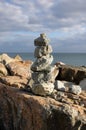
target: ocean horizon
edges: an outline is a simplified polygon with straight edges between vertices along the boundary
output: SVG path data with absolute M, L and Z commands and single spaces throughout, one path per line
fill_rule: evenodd
M 80 66 L 86 66 L 86 53 L 52 53 L 53 57 L 53 59 L 54 59 L 52 64 L 55 64 L 57 62 L 62 62 L 69 65 Z M 35 61 L 34 54 L 35 53 L 29 52 L 6 52 L 6 54 L 7 54 L 11 57 L 13 58 L 14 57 L 17 55 L 18 55 L 24 60 L 30 60 Z M 4 54 L 2 53 L 0 53 L 0 54 Z

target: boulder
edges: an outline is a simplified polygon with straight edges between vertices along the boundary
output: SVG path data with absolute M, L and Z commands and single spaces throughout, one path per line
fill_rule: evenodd
M 30 93 L 27 93 L 23 91 L 18 91 L 20 90 L 16 88 L 16 89 L 9 87 L 0 83 L 0 130 L 86 130 L 86 107 L 82 106 L 78 104 L 71 103 L 72 99 L 71 98 L 70 102 L 67 102 L 69 98 L 63 101 L 65 102 L 59 101 L 57 101 L 49 97 L 46 97 L 36 96 Z M 86 92 L 84 95 L 80 95 L 82 96 L 76 99 L 78 100 L 86 101 Z M 75 95 L 71 94 L 71 97 Z
M 23 59 L 19 56 L 21 55 L 16 55 L 14 58 L 14 60 L 18 61 L 22 61 Z
M 78 95 L 82 92 L 81 86 L 77 85 L 75 85 L 75 84 L 71 82 L 65 81 L 56 80 L 55 83 L 55 89 L 58 90 L 72 93 Z
M 74 81 L 76 84 L 79 84 L 81 80 L 84 80 L 82 79 L 86 78 L 86 68 L 84 69 L 82 69 L 82 68 L 78 70 L 75 76 Z
M 57 67 L 59 67 L 59 73 L 56 79 L 61 80 L 63 80 L 76 83 L 76 84 L 80 84 L 78 83 L 85 78 L 86 78 L 86 68 L 82 67 L 79 67 L 75 66 L 77 67 L 68 65 L 62 65 L 58 66 L 58 63 L 57 65 L 56 63 Z
M 65 90 L 66 92 L 70 92 L 70 90 L 69 90 L 72 85 L 75 85 L 75 83 L 67 81 L 61 81 L 64 85 L 65 86 Z
M 6 65 L 11 62 L 20 61 L 22 61 L 22 58 L 18 55 L 17 55 L 13 58 L 12 58 L 6 54 L 2 54 L 1 56 L 0 54 L 0 62 L 4 64 L 5 65 Z
M 8 73 L 6 68 L 4 64 L 0 63 L 0 76 L 6 76 Z
M 61 66 L 60 67 L 63 65 L 67 65 L 66 64 L 60 61 L 54 64 L 57 66 Z
M 72 85 L 70 86 L 69 87 L 69 91 L 72 93 L 79 95 L 81 92 L 82 91 L 80 86 L 78 85 Z
M 47 67 L 51 65 L 49 64 L 51 64 L 53 60 L 53 56 L 51 55 L 46 55 L 48 56 L 43 56 L 35 61 L 31 67 L 31 70 L 34 71 L 41 71 L 46 70 Z
M 36 47 L 34 52 L 34 56 L 39 58 L 43 56 L 44 55 L 46 55 L 52 52 L 52 47 L 49 45 L 45 46 L 43 46 L 39 47 L 41 46 Z
M 6 65 L 7 64 L 13 61 L 14 59 L 10 57 L 6 54 L 2 54 L 1 56 L 0 54 L 0 62 Z
M 72 82 L 64 81 L 62 81 L 65 87 L 69 88 L 69 86 L 74 85 L 76 85 Z
M 40 95 L 43 96 L 49 95 L 53 92 L 54 88 L 54 84 L 49 82 L 45 82 L 43 81 L 37 84 L 36 83 L 32 84 L 32 87 L 31 88 L 34 94 Z
M 32 64 L 32 61 L 28 61 L 30 60 L 26 61 L 19 61 L 11 62 L 8 64 L 6 66 L 12 76 L 15 76 L 13 75 L 23 77 L 29 79 L 31 76 L 31 72 L 30 68 Z
M 27 86 L 28 82 L 28 80 L 27 79 L 23 77 L 13 76 L 3 76 L 1 77 L 0 78 L 0 82 L 4 83 L 2 84 L 8 85 L 14 87 L 21 88 L 25 88 Z

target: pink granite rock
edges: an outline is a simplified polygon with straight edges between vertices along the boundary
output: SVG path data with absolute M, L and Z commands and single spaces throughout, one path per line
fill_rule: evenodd
M 14 76 L 14 75 L 22 77 L 29 79 L 31 76 L 31 72 L 30 68 L 32 64 L 32 61 L 16 61 L 14 62 L 9 62 L 11 63 L 7 64 L 7 67 L 11 75 Z

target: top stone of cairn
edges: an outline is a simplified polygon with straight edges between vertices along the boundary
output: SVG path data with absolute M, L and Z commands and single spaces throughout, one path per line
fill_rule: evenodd
M 34 45 L 37 46 L 44 46 L 49 45 L 47 44 L 51 41 L 46 37 L 46 35 L 47 34 L 44 33 L 40 34 L 40 38 L 39 36 L 38 38 L 34 40 Z

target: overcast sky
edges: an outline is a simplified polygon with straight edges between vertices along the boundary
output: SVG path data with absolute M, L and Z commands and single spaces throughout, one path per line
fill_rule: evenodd
M 54 52 L 86 52 L 86 0 L 0 0 L 0 52 L 33 52 L 34 50 L 34 39 L 38 37 L 39 37 L 40 33 L 46 33 L 48 37 L 49 37 L 51 41 L 50 44 L 52 45 Z

